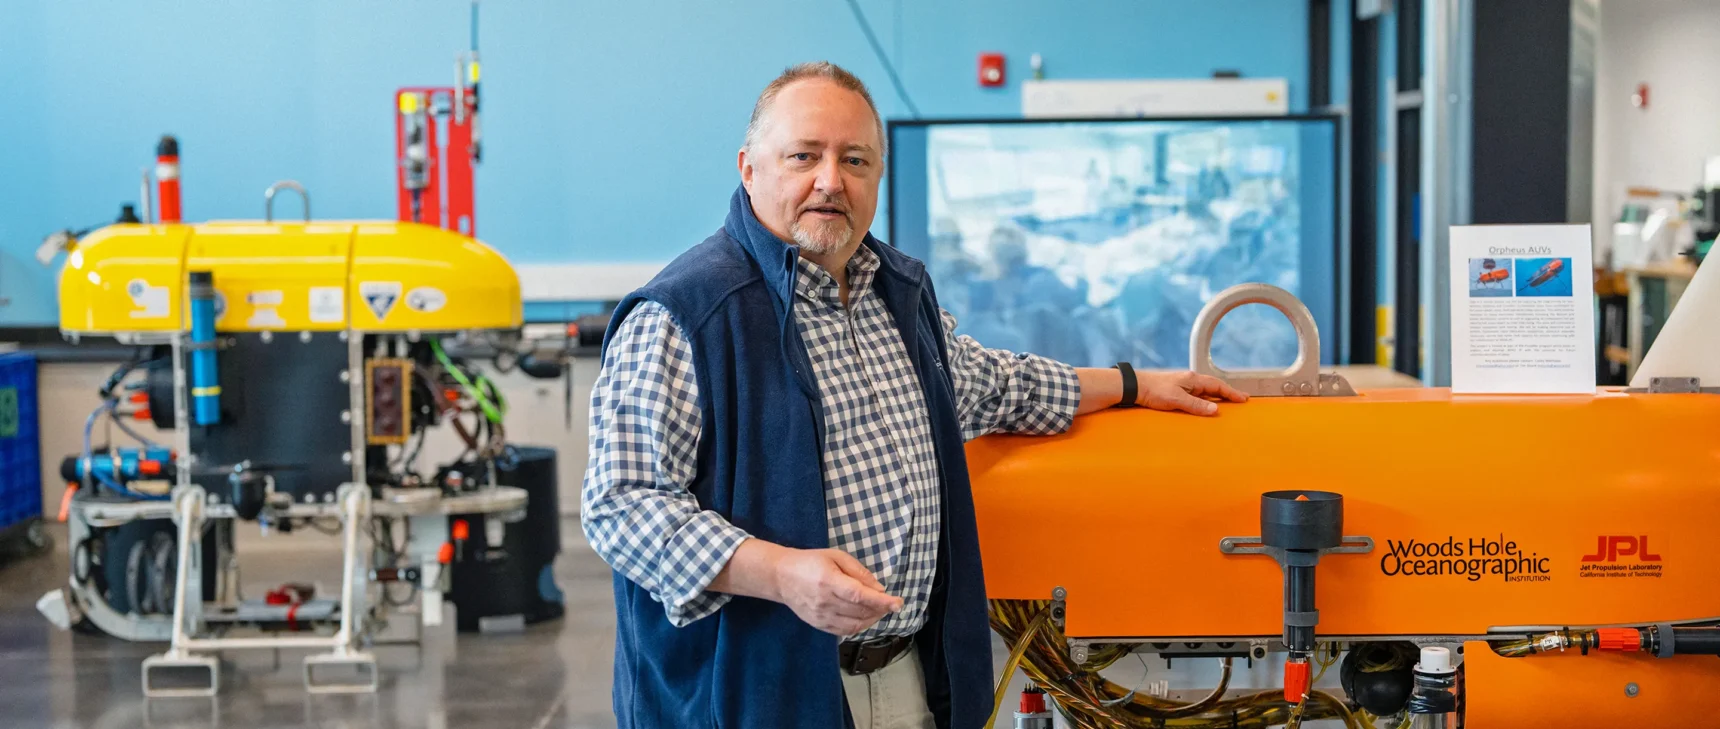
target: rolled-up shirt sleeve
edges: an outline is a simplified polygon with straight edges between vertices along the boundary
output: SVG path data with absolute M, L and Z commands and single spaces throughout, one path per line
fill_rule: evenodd
M 707 590 L 748 534 L 714 512 L 704 509 L 688 488 L 695 474 L 701 419 L 690 345 L 663 306 L 647 301 L 629 313 L 608 345 L 591 397 L 589 461 L 582 490 L 582 527 L 592 547 L 613 569 L 643 588 L 664 607 L 669 621 L 678 628 L 717 612 L 732 596 Z
M 991 433 L 1003 432 L 1046 435 L 1065 432 L 1072 424 L 1080 403 L 1080 382 L 1073 367 L 1036 355 L 986 348 L 970 336 L 954 334 L 958 322 L 948 311 L 941 311 L 953 385 L 964 436 L 967 441 Z

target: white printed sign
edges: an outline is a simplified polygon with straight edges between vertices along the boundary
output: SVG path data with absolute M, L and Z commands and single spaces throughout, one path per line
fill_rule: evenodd
M 286 327 L 286 322 L 274 307 L 261 307 L 254 310 L 251 316 L 246 323 L 247 327 L 260 329 L 269 328 L 282 328 Z
M 160 318 L 168 316 L 170 303 L 169 288 L 164 286 L 153 286 L 141 279 L 134 279 L 127 284 L 127 293 L 137 308 L 130 312 L 131 318 Z
M 345 291 L 343 287 L 333 286 L 310 287 L 308 295 L 308 318 L 313 323 L 341 323 L 344 319 L 344 309 Z
M 446 295 L 439 289 L 425 286 L 416 288 L 407 293 L 406 304 L 408 308 L 421 313 L 433 313 L 439 311 L 445 306 L 447 299 Z
M 1568 393 L 1592 394 L 1596 388 L 1591 231 L 1588 225 L 1454 226 L 1450 230 L 1451 336 L 1452 391 L 1456 393 L 1541 394 Z
M 245 325 L 252 328 L 281 328 L 286 326 L 286 322 L 275 308 L 284 302 L 284 295 L 282 290 L 260 290 L 246 293 L 246 301 L 254 307 L 252 314 Z

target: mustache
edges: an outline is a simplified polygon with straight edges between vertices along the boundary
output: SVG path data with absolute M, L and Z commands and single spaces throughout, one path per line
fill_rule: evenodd
M 849 207 L 845 201 L 835 197 L 825 196 L 822 200 L 810 201 L 803 205 L 798 212 L 800 214 L 816 209 L 827 208 L 832 209 L 846 216 L 851 212 Z

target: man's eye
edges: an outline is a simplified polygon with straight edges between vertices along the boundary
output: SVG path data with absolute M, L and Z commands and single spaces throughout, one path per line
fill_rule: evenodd
M 811 160 L 813 154 L 809 153 L 804 152 L 800 153 L 791 154 L 791 159 L 802 162 Z
M 867 163 L 863 158 L 855 157 L 850 157 L 846 159 L 848 163 L 854 166 L 863 166 Z

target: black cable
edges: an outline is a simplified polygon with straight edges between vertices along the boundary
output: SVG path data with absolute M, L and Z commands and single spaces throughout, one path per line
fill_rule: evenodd
M 333 528 L 323 526 L 317 517 L 307 517 L 300 520 L 299 523 L 324 534 L 337 536 L 343 533 L 343 527 L 340 523 L 337 517 L 324 517 L 336 519 L 336 524 Z
M 393 597 L 392 583 L 384 582 L 382 585 L 382 592 L 384 600 L 389 606 L 398 608 L 409 606 L 417 599 L 419 592 L 419 586 L 415 583 L 408 583 L 410 588 L 406 598 L 398 601 Z
M 176 582 L 174 574 L 176 570 L 177 539 L 158 532 L 152 540 L 149 570 L 150 589 L 153 594 L 153 602 L 163 614 L 173 613 L 176 599 Z
M 72 577 L 75 584 L 82 585 L 88 585 L 94 566 L 93 552 L 90 543 L 93 538 L 86 538 L 77 542 L 72 551 Z
M 858 4 L 857 0 L 846 0 L 854 15 L 859 26 L 891 81 L 899 97 L 908 108 L 914 119 L 918 119 L 920 114 L 916 106 L 911 100 L 893 66 L 876 37 L 870 24 Z
M 150 546 L 148 538 L 141 538 L 133 542 L 128 552 L 124 587 L 133 612 L 140 614 L 148 614 L 157 612 L 154 608 L 153 596 L 148 589 L 147 556 Z

